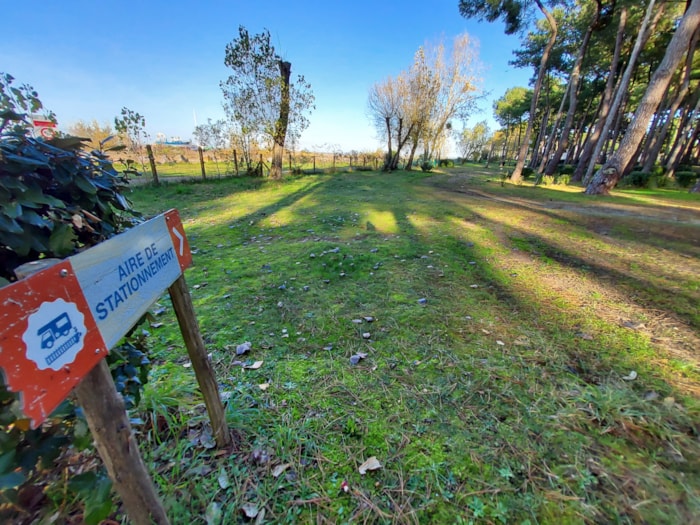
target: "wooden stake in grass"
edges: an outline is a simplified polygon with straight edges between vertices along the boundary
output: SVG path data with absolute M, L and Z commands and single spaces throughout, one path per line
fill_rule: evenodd
M 213 369 L 207 355 L 190 296 L 184 276 L 182 274 L 168 289 L 185 344 L 199 385 L 203 395 L 214 433 L 217 444 L 219 448 L 230 446 L 233 442 L 226 422 L 225 415 Z
M 153 177 L 153 181 L 156 186 L 160 185 L 157 172 L 156 165 L 151 145 L 146 145 L 146 148 Z
M 205 165 L 203 155 L 203 148 L 200 146 L 198 149 L 199 158 L 200 162 L 202 176 L 206 181 L 206 176 Z

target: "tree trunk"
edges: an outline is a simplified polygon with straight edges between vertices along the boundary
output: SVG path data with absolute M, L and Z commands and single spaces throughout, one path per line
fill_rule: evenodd
M 546 72 L 546 68 L 549 57 L 556 40 L 558 27 L 555 19 L 551 13 L 546 9 L 540 0 L 535 0 L 538 7 L 546 18 L 551 30 L 551 33 L 542 55 L 540 62 L 537 78 L 534 86 L 528 121 L 523 141 L 519 150 L 517 162 L 514 170 L 511 176 L 511 181 L 517 184 L 522 180 L 522 171 L 524 167 L 533 127 L 534 116 L 536 112 L 538 99 Z
M 535 144 L 529 165 L 529 167 L 534 169 L 538 163 L 539 157 L 543 155 L 543 151 L 541 151 L 542 144 L 544 140 L 544 135 L 546 134 L 546 130 L 548 123 L 549 116 L 551 109 L 549 103 L 547 103 L 545 111 L 537 138 Z
M 552 175 L 556 170 L 563 154 L 566 150 L 569 142 L 569 135 L 574 119 L 578 98 L 578 92 L 580 81 L 580 73 L 583 60 L 595 26 L 597 25 L 599 16 L 599 10 L 587 29 L 574 66 L 570 75 L 569 84 L 569 105 L 566 117 L 562 129 L 558 146 L 552 158 L 548 163 L 545 172 L 546 175 Z
M 412 170 L 413 161 L 415 156 L 415 153 L 419 144 L 420 134 L 420 129 L 416 130 L 415 127 L 412 136 L 412 143 L 410 152 L 405 169 L 408 171 Z
M 700 28 L 695 31 L 690 45 L 686 60 L 685 67 L 681 83 L 673 100 L 668 109 L 667 117 L 660 131 L 654 138 L 648 149 L 643 169 L 644 172 L 650 172 L 656 162 L 663 145 L 671 128 L 676 112 L 685 98 L 688 92 L 690 83 L 690 75 L 692 68 L 692 61 L 695 49 L 700 32 Z
M 592 160 L 592 156 L 597 143 L 601 135 L 607 116 L 609 112 L 615 84 L 615 80 L 617 68 L 619 62 L 628 13 L 626 8 L 623 8 L 620 14 L 620 18 L 613 57 L 611 62 L 610 71 L 602 97 L 595 124 L 580 156 L 578 164 L 573 176 L 573 181 L 581 181 L 586 173 L 586 168 L 589 162 L 595 163 L 597 158 Z
M 635 67 L 637 58 L 650 33 L 646 30 L 652 15 L 655 0 L 650 0 L 645 15 L 626 68 L 622 78 L 617 88 L 612 105 L 607 115 L 602 129 L 600 138 L 596 143 L 594 150 L 583 179 L 584 183 L 589 183 L 595 169 L 595 165 L 608 138 L 609 131 L 618 115 L 621 105 L 623 97 L 627 95 L 627 91 L 631 77 Z
M 563 113 L 563 112 L 567 97 L 571 88 L 571 82 L 569 82 L 564 93 L 557 112 L 551 131 L 548 136 L 545 148 L 543 152 L 541 161 L 537 171 L 541 174 L 544 170 L 557 134 Z
M 274 179 L 280 179 L 282 174 L 283 157 L 285 142 L 289 119 L 290 107 L 290 88 L 291 62 L 279 61 L 281 88 L 281 96 L 279 117 L 275 124 L 273 140 L 272 162 L 270 169 L 270 177 Z
M 391 168 L 391 162 L 393 158 L 392 142 L 391 129 L 391 118 L 388 116 L 385 117 L 385 122 L 387 130 L 388 149 L 388 153 L 384 163 L 383 171 L 389 171 Z
M 585 193 L 590 195 L 597 194 L 607 194 L 618 182 L 624 169 L 644 135 L 650 119 L 661 101 L 674 73 L 688 48 L 692 37 L 700 23 L 700 0 L 692 0 L 670 42 L 659 66 L 655 71 L 619 148 L 608 162 L 598 172 L 588 186 Z
M 676 136 L 667 156 L 664 160 L 664 164 L 669 176 L 673 175 L 678 164 L 684 144 L 683 137 L 691 135 L 691 130 L 694 114 L 700 111 L 700 90 L 696 90 L 690 97 L 690 102 L 686 104 L 682 111 Z M 693 109 L 689 108 L 694 105 Z

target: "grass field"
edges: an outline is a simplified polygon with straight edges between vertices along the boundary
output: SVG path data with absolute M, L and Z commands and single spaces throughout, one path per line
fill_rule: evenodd
M 217 452 L 168 299 L 158 304 L 166 310 L 150 329 L 154 367 L 143 400 L 139 441 L 173 523 L 666 523 L 697 523 L 700 510 L 700 196 L 666 190 L 617 192 L 610 198 L 587 198 L 571 187 L 502 186 L 497 171 L 470 168 L 438 173 L 357 173 L 307 176 L 281 182 L 242 178 L 136 188 L 132 195 L 136 208 L 149 215 L 178 207 L 194 253 L 194 265 L 186 274 L 201 327 L 215 368 L 237 446 Z M 381 466 L 362 475 L 357 469 L 371 457 Z M 237 357 L 236 347 L 250 341 L 250 352 Z M 256 370 L 240 364 L 263 361 Z

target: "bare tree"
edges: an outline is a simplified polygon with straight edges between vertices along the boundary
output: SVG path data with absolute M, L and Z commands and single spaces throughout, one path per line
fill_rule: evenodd
M 385 169 L 397 169 L 400 152 L 410 141 L 411 149 L 407 165 L 409 169 L 418 148 L 422 146 L 425 159 L 431 158 L 444 144 L 452 127 L 452 119 L 466 119 L 473 108 L 479 92 L 478 64 L 476 46 L 466 33 L 454 38 L 450 51 L 442 40 L 435 46 L 425 45 L 415 53 L 413 66 L 396 77 L 374 85 L 370 90 L 368 101 L 369 114 L 380 136 L 387 141 L 388 151 Z
M 370 90 L 368 101 L 368 108 L 370 116 L 380 136 L 387 140 L 387 153 L 384 164 L 384 170 L 388 171 L 397 170 L 401 151 L 406 144 L 415 125 L 414 116 L 411 112 L 411 106 L 407 103 L 409 96 L 408 82 L 405 73 L 401 73 L 396 79 L 389 77 L 383 82 L 374 84 Z

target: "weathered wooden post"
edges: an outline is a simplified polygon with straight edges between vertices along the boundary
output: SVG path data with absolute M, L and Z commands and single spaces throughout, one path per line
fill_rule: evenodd
M 198 147 L 198 151 L 201 170 L 202 176 L 206 181 L 206 174 L 204 161 L 203 154 L 203 149 L 200 145 L 200 147 Z
M 203 395 L 218 447 L 230 446 L 233 442 L 226 422 L 224 409 L 219 393 L 218 387 L 212 367 L 210 363 L 196 318 L 190 295 L 184 276 L 182 274 L 168 289 L 185 344 L 199 385 Z
M 84 413 L 98 451 L 106 467 L 115 488 L 124 503 L 129 519 L 137 525 L 150 525 L 154 523 L 161 525 L 170 524 L 167 516 L 139 452 L 138 444 L 134 438 L 123 400 L 117 392 L 107 363 L 103 358 L 75 389 L 76 398 Z
M 292 154 L 290 153 L 288 154 L 289 164 L 289 168 L 290 174 L 292 171 Z
M 237 157 L 237 153 L 235 149 L 233 151 L 233 155 L 235 171 L 236 176 L 240 175 L 239 174 L 238 162 Z
M 316 158 L 317 157 L 313 156 L 313 173 L 316 173 Z
M 153 176 L 153 181 L 156 186 L 158 186 L 159 182 L 154 155 L 152 150 L 152 146 L 150 144 L 145 146 L 148 154 L 149 161 Z

